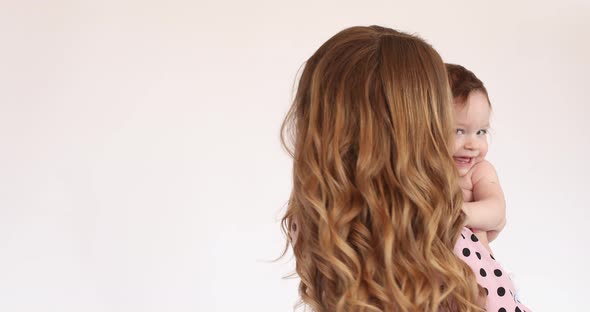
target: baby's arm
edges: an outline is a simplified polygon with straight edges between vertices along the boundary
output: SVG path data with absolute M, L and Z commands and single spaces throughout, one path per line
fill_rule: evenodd
M 484 160 L 474 166 L 472 175 L 473 189 L 473 201 L 464 203 L 463 208 L 467 216 L 466 222 L 468 226 L 479 230 L 488 232 L 488 238 L 490 242 L 495 238 L 505 225 L 505 202 L 503 192 L 500 186 L 496 171 L 490 163 Z

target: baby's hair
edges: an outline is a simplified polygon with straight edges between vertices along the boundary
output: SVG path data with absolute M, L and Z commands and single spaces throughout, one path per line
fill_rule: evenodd
M 491 104 L 487 90 L 481 80 L 472 72 L 461 65 L 447 63 L 445 64 L 447 71 L 453 98 L 455 103 L 462 106 L 465 105 L 466 100 L 470 93 L 474 91 L 480 91 L 485 95 L 491 108 Z

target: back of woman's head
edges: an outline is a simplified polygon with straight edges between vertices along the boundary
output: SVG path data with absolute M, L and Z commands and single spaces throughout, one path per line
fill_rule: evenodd
M 281 130 L 283 143 L 293 157 L 293 190 L 283 222 L 283 231 L 289 231 L 296 220 L 298 236 L 294 249 L 297 273 L 301 279 L 300 294 L 304 303 L 316 311 L 436 311 L 440 308 L 461 311 L 473 311 L 477 302 L 476 283 L 470 268 L 453 254 L 452 248 L 463 226 L 464 217 L 461 212 L 462 196 L 456 182 L 456 173 L 450 151 L 451 125 L 451 97 L 444 65 L 436 50 L 417 37 L 377 26 L 347 28 L 331 38 L 307 61 L 299 81 L 295 98 Z M 293 146 L 293 150 L 284 143 L 287 134 Z

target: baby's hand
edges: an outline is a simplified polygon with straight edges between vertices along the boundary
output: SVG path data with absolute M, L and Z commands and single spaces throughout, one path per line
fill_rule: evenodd
M 466 205 L 463 205 L 462 207 L 462 211 L 464 212 L 466 217 L 464 222 L 464 226 L 465 226 L 471 229 L 472 224 L 471 219 L 470 213 L 467 208 L 466 210 Z
M 473 200 L 473 192 L 471 190 L 463 188 L 461 188 L 462 190 L 463 198 L 464 202 L 472 202 Z
M 471 175 L 469 174 L 467 175 L 459 178 L 458 183 L 458 184 L 462 191 L 464 202 L 469 202 L 473 201 L 473 184 L 471 180 Z

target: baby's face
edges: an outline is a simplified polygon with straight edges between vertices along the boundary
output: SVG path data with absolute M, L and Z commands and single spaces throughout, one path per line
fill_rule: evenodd
M 454 108 L 455 134 L 453 159 L 461 177 L 469 172 L 473 166 L 484 159 L 488 150 L 487 136 L 491 109 L 487 98 L 483 92 L 479 91 L 472 91 L 467 98 L 463 107 L 458 104 L 453 104 Z

